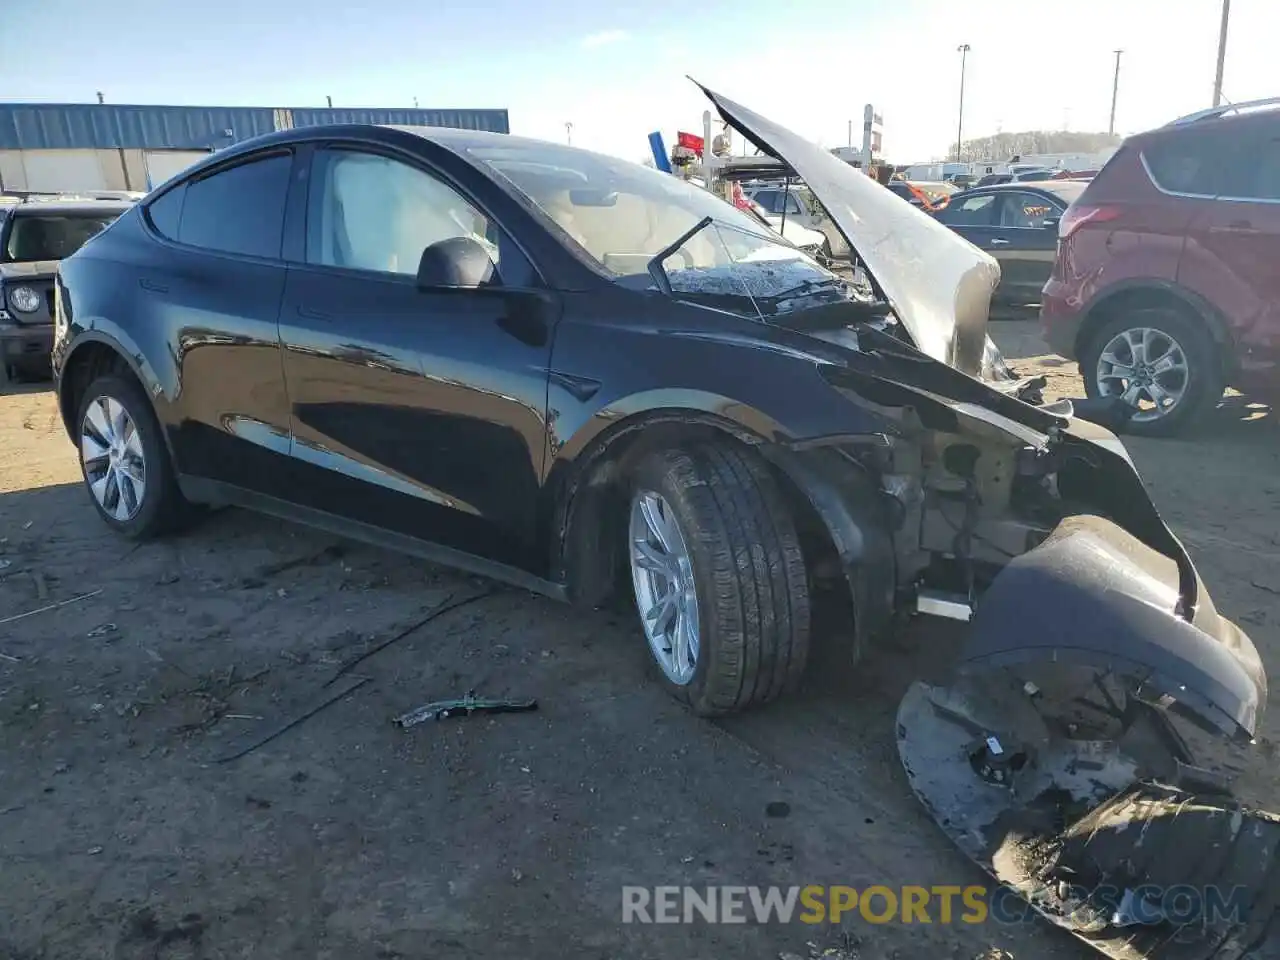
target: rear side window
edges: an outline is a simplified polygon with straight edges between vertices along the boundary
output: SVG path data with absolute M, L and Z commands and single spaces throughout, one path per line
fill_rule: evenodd
M 1142 154 L 1152 178 L 1159 189 L 1172 193 L 1212 196 L 1217 194 L 1217 174 L 1221 167 L 1224 146 L 1220 143 L 1216 148 L 1207 137 L 1173 136 L 1146 147 Z
M 293 157 L 289 154 L 280 154 L 238 165 L 185 185 L 177 238 L 182 243 L 215 251 L 269 258 L 280 258 L 285 205 Z
M 176 240 L 178 236 L 180 219 L 186 187 L 183 185 L 166 193 L 148 205 L 146 213 L 154 228 L 164 236 Z

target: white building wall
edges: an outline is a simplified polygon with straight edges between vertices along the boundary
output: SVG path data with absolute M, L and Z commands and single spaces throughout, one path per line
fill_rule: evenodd
M 79 149 L 75 150 L 0 150 L 0 186 L 7 190 L 61 192 L 108 190 L 128 190 L 141 191 L 158 185 L 209 154 L 204 151 L 145 151 L 138 149 Z
M 140 189 L 155 188 L 209 155 L 208 151 L 188 151 L 166 150 L 164 151 L 146 151 L 144 155 L 146 182 Z

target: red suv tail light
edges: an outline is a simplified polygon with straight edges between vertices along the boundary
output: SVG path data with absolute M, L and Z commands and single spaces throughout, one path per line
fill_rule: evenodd
M 1072 204 L 1064 213 L 1059 224 L 1059 238 L 1064 240 L 1069 239 L 1074 232 L 1087 223 L 1099 223 L 1114 220 L 1119 216 L 1121 211 L 1118 206 L 1106 205 Z

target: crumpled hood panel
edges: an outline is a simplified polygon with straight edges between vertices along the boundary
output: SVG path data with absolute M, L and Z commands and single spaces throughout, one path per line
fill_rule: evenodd
M 796 134 L 709 89 L 702 87 L 723 118 L 757 147 L 789 165 L 804 180 L 879 285 L 921 351 L 970 375 L 979 376 L 991 296 L 1000 278 L 997 261 L 925 213 L 919 211 L 858 170 Z

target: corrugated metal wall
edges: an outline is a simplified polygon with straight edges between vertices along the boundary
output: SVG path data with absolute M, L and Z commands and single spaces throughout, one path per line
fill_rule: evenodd
M 0 104 L 0 149 L 17 150 L 76 149 L 217 149 L 276 129 L 331 123 L 372 123 L 453 127 L 509 133 L 508 111 L 500 110 L 246 108 L 92 104 L 16 104 Z

